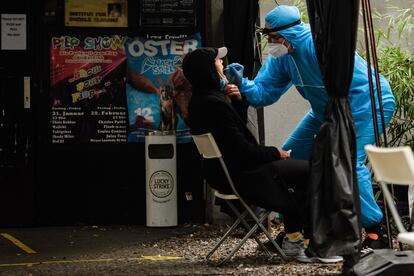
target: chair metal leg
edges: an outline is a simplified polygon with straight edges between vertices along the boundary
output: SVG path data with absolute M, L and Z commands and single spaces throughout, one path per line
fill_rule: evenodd
M 267 212 L 259 219 L 260 223 L 258 226 L 264 233 L 270 242 L 278 251 L 280 255 L 284 258 L 286 257 L 284 253 L 271 236 L 269 232 L 266 230 L 267 231 L 263 231 L 263 229 L 266 229 L 262 223 L 263 220 L 268 216 L 270 212 Z M 258 242 L 261 247 L 264 248 L 265 252 L 268 252 L 269 257 L 273 257 L 271 256 L 273 255 L 260 241 Z
M 206 259 L 207 261 L 212 256 L 217 249 L 226 239 L 240 223 L 243 218 L 248 214 L 248 211 L 246 210 L 239 216 L 233 224 L 221 238 L 216 244 L 211 251 L 207 254 Z
M 254 231 L 254 233 L 252 235 L 256 241 L 257 243 L 261 248 L 268 256 L 270 258 L 274 255 L 270 252 L 268 248 L 264 246 L 264 245 L 257 236 Z M 270 212 L 266 212 L 259 220 L 262 224 L 264 220 L 267 219 L 268 216 Z
M 245 236 L 233 249 L 226 257 L 225 259 L 220 262 L 220 266 L 221 265 L 225 263 L 229 260 L 231 259 L 231 258 L 240 248 L 246 241 L 256 230 L 258 228 L 258 224 L 256 223 Z M 264 216 L 261 218 L 262 222 L 265 217 Z M 259 224 L 261 224 L 261 221 L 259 221 Z
M 393 249 L 393 244 L 391 230 L 391 225 L 388 212 L 387 205 L 388 204 L 394 204 L 393 201 L 389 202 L 388 203 L 385 197 L 383 197 L 384 209 L 384 214 L 386 222 L 386 229 L 387 233 L 388 243 L 389 248 Z
M 272 257 L 272 253 L 268 250 L 260 240 L 255 233 L 259 227 L 279 253 L 283 260 L 288 259 L 282 250 L 276 243 L 262 223 L 264 219 L 266 219 L 270 212 L 265 212 L 259 219 L 250 208 L 244 201 L 240 200 L 240 201 L 245 208 L 245 211 L 241 214 L 234 205 L 234 204 L 229 201 L 226 201 L 234 213 L 237 217 L 237 219 L 206 256 L 207 262 L 210 258 L 219 247 L 228 237 L 240 223 L 241 223 L 248 232 L 243 238 L 219 264 L 222 265 L 229 261 L 233 256 L 241 247 L 247 240 L 248 238 L 252 236 L 258 244 L 269 257 Z M 252 217 L 256 224 L 251 227 L 245 219 L 248 214 Z
M 272 253 L 266 248 L 260 240 L 254 232 L 252 236 L 265 253 L 270 257 L 272 257 Z M 240 217 L 240 213 L 231 202 L 228 202 L 229 205 L 232 210 L 236 215 L 238 217 Z M 243 217 L 241 222 L 247 231 L 250 231 L 251 227 Z M 263 216 L 266 218 L 267 218 L 270 213 L 270 211 L 266 211 Z
M 270 258 L 272 257 L 272 253 L 268 250 L 260 240 L 256 234 L 256 232 L 255 231 L 252 235 L 256 242 L 260 247 L 268 256 Z M 244 222 L 247 226 L 245 226 L 246 230 L 249 231 L 250 229 L 250 226 L 243 218 L 242 223 Z M 263 216 L 266 218 L 268 214 Z M 248 226 L 249 228 L 247 228 Z
M 283 260 L 287 260 L 287 257 L 283 251 L 279 246 L 274 240 L 271 236 L 269 232 L 267 231 L 263 225 L 259 225 L 259 226 L 269 240 L 270 242 L 276 249 L 282 258 Z
M 287 260 L 287 257 L 283 251 L 276 243 L 273 239 L 270 234 L 267 230 L 262 224 L 261 221 L 259 224 L 259 221 L 257 217 L 247 204 L 241 199 L 240 200 L 240 201 L 249 213 L 251 216 L 256 222 L 260 228 L 264 233 L 267 237 L 271 243 L 276 249 L 283 259 L 283 260 Z

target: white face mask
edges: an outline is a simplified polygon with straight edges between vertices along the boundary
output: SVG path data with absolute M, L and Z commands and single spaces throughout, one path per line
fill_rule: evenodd
M 288 49 L 284 44 L 276 43 L 269 43 L 268 46 L 268 53 L 274 57 L 275 58 L 288 54 Z

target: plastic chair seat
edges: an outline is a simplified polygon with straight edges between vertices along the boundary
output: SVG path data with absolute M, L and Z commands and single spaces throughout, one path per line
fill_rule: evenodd
M 403 233 L 399 233 L 397 238 L 399 242 L 407 244 L 411 246 L 414 246 L 414 232 L 401 232 Z
M 372 167 L 375 177 L 379 183 L 385 199 L 387 203 L 387 206 L 391 213 L 399 233 L 397 237 L 398 241 L 402 243 L 407 244 L 414 248 L 414 232 L 407 232 L 401 220 L 401 218 L 395 205 L 394 200 L 387 186 L 387 183 L 398 185 L 414 185 L 414 155 L 410 147 L 406 146 L 402 147 L 388 148 L 383 148 L 370 145 L 366 145 L 365 150 Z
M 216 189 L 215 191 L 215 196 L 221 198 L 221 199 L 230 200 L 237 200 L 240 198 L 234 194 L 223 194 L 219 192 Z

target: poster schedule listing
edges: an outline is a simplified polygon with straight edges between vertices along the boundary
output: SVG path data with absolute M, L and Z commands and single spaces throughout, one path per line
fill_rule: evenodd
M 61 144 L 79 141 L 82 141 L 92 143 L 125 143 L 127 140 L 127 121 L 126 108 L 120 107 L 97 107 L 96 109 L 87 111 L 78 107 L 52 107 L 52 144 Z M 88 131 L 93 128 L 93 131 Z
M 72 131 L 78 120 L 76 118 L 84 115 L 84 112 L 79 109 L 75 108 L 61 108 L 57 107 L 52 109 L 52 114 L 51 118 L 52 126 L 52 143 L 57 144 L 63 143 L 68 140 L 73 140 L 75 137 Z
M 96 138 L 91 137 L 90 142 L 93 143 L 103 143 L 107 142 L 114 143 L 127 142 L 127 121 L 126 108 L 123 108 L 123 110 L 112 110 L 107 107 L 101 107 L 100 110 L 95 111 L 91 111 L 91 116 L 97 118 L 97 133 Z M 120 106 L 118 109 L 122 109 Z M 94 118 L 91 119 L 94 120 Z

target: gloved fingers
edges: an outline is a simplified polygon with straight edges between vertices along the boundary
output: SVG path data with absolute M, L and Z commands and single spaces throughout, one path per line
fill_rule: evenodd
M 228 67 L 224 69 L 224 72 L 227 77 L 231 78 L 235 76 L 236 74 L 237 76 L 237 70 L 236 72 L 235 68 L 231 67 Z
M 225 68 L 231 70 L 235 72 L 241 72 L 239 71 L 243 72 L 244 68 L 244 66 L 238 63 L 232 63 L 230 64 Z
M 242 82 L 243 74 L 244 67 L 242 65 L 235 63 L 233 63 L 226 67 L 225 73 L 229 81 L 234 84 L 238 86 L 240 86 Z
M 233 68 L 239 72 L 243 72 L 244 68 L 244 66 L 240 64 L 235 64 Z

